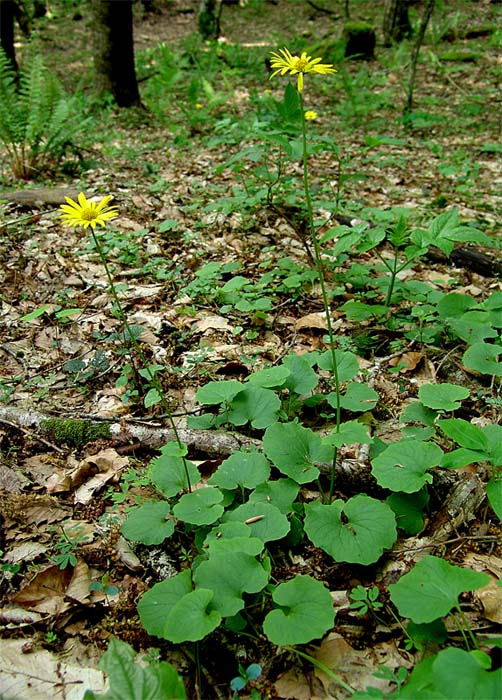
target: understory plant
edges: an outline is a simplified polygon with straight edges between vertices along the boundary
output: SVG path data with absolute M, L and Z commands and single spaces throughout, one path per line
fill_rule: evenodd
M 159 403 L 165 409 L 177 438 L 163 446 L 148 467 L 150 497 L 130 508 L 120 530 L 124 538 L 147 547 L 167 545 L 174 536 L 184 541 L 183 562 L 174 576 L 154 584 L 140 599 L 136 610 L 147 634 L 191 650 L 214 633 L 250 636 L 293 651 L 308 661 L 309 655 L 296 647 L 322 638 L 335 624 L 334 602 L 326 584 L 310 573 L 295 573 L 285 581 L 277 572 L 287 553 L 304 544 L 335 564 L 342 562 L 364 567 L 373 566 L 395 543 L 399 533 L 412 536 L 422 531 L 432 495 L 432 470 L 477 464 L 480 475 L 494 485 L 486 490 L 493 510 L 501 517 L 500 481 L 502 429 L 499 425 L 477 427 L 454 415 L 469 398 L 469 389 L 450 383 L 423 385 L 401 415 L 401 438 L 388 443 L 369 434 L 370 414 L 381 398 L 360 367 L 357 354 L 338 343 L 331 317 L 330 298 L 320 240 L 315 223 L 308 168 L 308 121 L 303 96 L 305 76 L 311 73 L 330 75 L 334 68 L 304 54 L 298 58 L 285 49 L 272 55 L 274 73 L 298 75 L 295 98 L 289 100 L 298 125 L 304 202 L 327 330 L 325 348 L 301 355 L 290 353 L 274 366 L 257 369 L 242 380 L 209 381 L 196 392 L 202 411 L 188 426 L 206 430 L 233 426 L 248 433 L 245 441 L 221 460 L 206 480 L 180 440 L 158 377 L 146 358 L 123 310 L 97 229 L 119 214 L 106 197 L 96 204 L 82 195 L 63 206 L 65 224 L 89 228 L 107 276 L 116 314 L 133 349 L 131 363 L 138 357 L 149 387 L 143 401 L 146 408 Z M 389 605 L 378 602 L 378 589 L 354 588 L 352 610 L 390 615 L 399 620 L 413 644 L 425 638 L 443 646 L 448 638 L 443 619 L 453 619 L 461 632 L 461 648 L 450 646 L 419 663 L 408 677 L 398 671 L 392 698 L 448 698 L 452 687 L 456 696 L 482 700 L 496 698 L 502 670 L 491 671 L 491 658 L 481 650 L 462 608 L 460 596 L 486 585 L 490 577 L 428 554 L 388 588 Z M 140 698 L 183 698 L 186 693 L 176 671 L 164 661 L 141 667 L 129 647 L 112 640 L 101 665 L 110 676 L 111 690 L 102 698 L 120 696 L 120 687 Z M 385 235 L 396 255 L 385 267 L 389 273 L 383 306 L 387 314 L 399 290 L 398 271 L 421 255 L 446 226 L 410 233 L 402 223 Z M 386 496 L 371 497 L 362 491 L 350 497 L 335 497 L 340 448 L 352 445 L 367 451 L 374 481 Z M 483 318 L 497 328 L 498 297 L 474 310 L 482 315 L 459 320 L 470 307 L 446 295 L 439 313 L 460 337 Z M 472 332 L 468 337 L 475 340 L 474 362 L 499 376 L 499 337 Z M 259 679 L 259 666 L 238 667 L 230 689 L 237 692 Z M 383 698 L 383 693 L 373 687 L 360 694 L 330 669 L 328 676 L 356 699 Z M 254 303 L 255 297 L 240 279 L 222 293 L 244 290 L 241 302 Z M 305 417 L 314 413 L 324 419 L 322 434 L 306 423 Z M 448 221 L 449 241 L 464 235 L 457 222 Z M 461 694 L 466 683 L 473 692 Z
M 33 47 L 25 65 L 18 75 L 2 48 L 0 46 L 0 142 L 6 154 L 6 159 L 14 177 L 22 179 L 31 179 L 59 159 L 74 141 L 77 131 L 82 131 L 82 118 L 78 123 L 74 118 L 75 111 L 72 107 L 72 100 L 66 95 L 60 82 L 46 67 L 41 56 Z

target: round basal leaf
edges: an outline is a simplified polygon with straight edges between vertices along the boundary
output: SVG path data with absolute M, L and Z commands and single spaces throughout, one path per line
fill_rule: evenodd
M 206 538 L 204 545 L 208 547 L 207 553 L 211 557 L 215 554 L 220 554 L 233 553 L 237 551 L 253 557 L 258 555 L 264 550 L 264 542 L 255 537 L 250 536 L 249 527 L 248 530 L 248 536 L 236 537 L 231 539 L 219 537 L 209 540 Z
M 176 518 L 185 522 L 196 525 L 207 525 L 216 521 L 224 513 L 224 508 L 221 504 L 224 495 L 216 488 L 210 486 L 206 488 L 201 488 L 191 493 L 183 495 L 177 504 L 173 507 L 173 513 Z
M 149 478 L 159 491 L 168 499 L 189 488 L 187 473 L 191 484 L 197 483 L 200 479 L 200 475 L 196 466 L 188 460 L 180 457 L 174 457 L 166 454 L 162 454 L 158 457 L 153 459 L 150 463 L 148 473 Z
M 226 552 L 231 552 L 240 551 L 255 557 L 263 551 L 264 545 L 263 541 L 251 536 L 251 531 L 248 525 L 244 523 L 235 521 L 221 523 L 214 527 L 208 534 L 203 543 L 203 548 L 209 555 L 213 553 L 220 554 Z
M 219 381 L 211 381 L 196 391 L 196 400 L 205 405 L 212 405 L 221 403 L 226 404 L 230 403 L 237 393 L 245 387 L 241 382 L 234 380 L 223 380 Z
M 440 466 L 444 468 L 454 469 L 463 468 L 464 466 L 486 460 L 489 456 L 482 452 L 465 448 L 459 448 L 443 455 Z
M 357 322 L 362 322 L 371 319 L 375 319 L 382 316 L 389 311 L 387 306 L 376 304 L 371 305 L 357 300 L 349 300 L 339 307 L 338 311 L 343 311 L 349 320 Z
M 227 511 L 224 516 L 225 522 L 236 521 L 242 522 L 248 525 L 251 530 L 251 535 L 264 542 L 281 539 L 289 532 L 290 524 L 286 516 L 280 512 L 278 508 L 268 503 L 260 502 L 248 502 L 231 511 Z
M 140 506 L 134 507 L 129 510 L 127 514 L 127 520 L 121 525 L 121 533 L 129 540 L 135 541 L 147 545 L 152 545 L 159 544 L 172 535 L 174 531 L 174 522 L 166 517 L 170 512 L 170 507 L 168 503 L 164 501 L 156 501 L 150 500 Z
M 337 365 L 338 379 L 339 382 L 346 382 L 353 378 L 359 372 L 359 367 L 357 357 L 354 353 L 347 351 L 335 350 L 335 356 Z M 333 371 L 333 363 L 332 354 L 330 349 L 319 356 L 318 365 L 321 369 Z
M 445 419 L 437 422 L 438 427 L 449 437 L 463 447 L 473 450 L 487 450 L 488 446 L 488 439 L 481 429 L 477 426 L 463 419 Z
M 502 520 L 502 478 L 495 478 L 488 482 L 486 486 L 486 494 L 489 502 L 494 512 L 499 519 Z
M 485 339 L 498 337 L 499 334 L 496 329 L 491 327 L 489 323 L 489 318 L 487 313 L 479 312 L 465 313 L 461 318 L 449 319 L 447 321 L 448 328 L 458 337 L 469 345 L 484 341 Z
M 249 498 L 249 502 L 269 503 L 277 507 L 281 513 L 286 514 L 290 513 L 293 508 L 293 504 L 299 492 L 299 485 L 293 480 L 286 478 L 282 478 L 274 481 L 268 481 L 259 485 L 251 494 Z
M 477 651 L 468 652 L 462 649 L 449 647 L 439 652 L 432 664 L 432 677 L 435 689 L 440 690 L 444 697 L 450 699 L 454 698 L 460 700 L 499 700 L 502 687 L 502 668 L 490 671 L 491 660 L 488 655 Z
M 357 382 L 352 382 L 348 384 L 345 392 L 340 401 L 341 407 L 349 411 L 356 412 L 363 412 L 371 410 L 375 407 L 379 399 L 378 393 L 371 386 Z M 334 396 L 332 391 L 327 398 L 331 406 L 336 406 L 336 400 L 333 404 Z
M 457 604 L 460 593 L 477 589 L 489 583 L 489 575 L 452 565 L 440 558 L 427 555 L 408 573 L 401 577 L 397 583 L 389 585 L 390 597 L 398 609 L 401 616 L 409 618 L 417 623 L 426 623 L 447 615 L 453 606 Z
M 442 645 L 448 638 L 448 632 L 442 619 L 439 618 L 429 623 L 417 624 L 410 620 L 406 626 L 407 635 L 414 641 L 425 642 L 432 641 Z
M 423 385 L 419 388 L 418 395 L 421 402 L 429 408 L 445 411 L 453 411 L 459 408 L 462 400 L 469 396 L 469 389 L 456 385 L 448 383 L 443 384 Z
M 222 618 L 218 611 L 208 608 L 213 599 L 213 590 L 199 588 L 187 594 L 173 607 L 165 621 L 163 637 L 174 643 L 182 643 L 188 641 L 196 641 L 204 638 L 220 625 Z
M 228 551 L 218 554 L 211 552 L 208 560 L 201 563 L 194 572 L 194 581 L 196 586 L 213 591 L 214 595 L 210 605 L 224 617 L 233 616 L 244 608 L 243 593 L 256 593 L 262 590 L 268 583 L 269 575 L 254 557 L 240 551 Z
M 266 388 L 279 388 L 283 386 L 290 374 L 290 370 L 283 365 L 278 365 L 280 366 L 270 367 L 254 372 L 247 377 L 248 381 L 259 386 Z
M 440 318 L 443 319 L 462 316 L 467 310 L 476 306 L 476 301 L 469 295 L 453 292 L 442 297 L 437 304 L 437 310 Z
M 411 536 L 416 534 L 422 530 L 424 523 L 424 510 L 428 503 L 429 499 L 426 489 L 412 494 L 402 493 L 394 493 L 387 497 L 386 502 L 392 509 L 395 515 L 397 527 Z
M 241 449 L 222 462 L 215 473 L 208 481 L 209 484 L 213 484 L 221 488 L 230 490 L 242 487 L 251 489 L 262 483 L 267 481 L 270 475 L 270 464 L 264 455 L 255 451 L 251 452 Z
M 146 409 L 161 402 L 162 401 L 162 397 L 159 391 L 155 388 L 151 388 L 147 393 L 144 398 L 144 405 Z
M 116 700 L 123 700 L 127 698 L 141 698 L 141 700 L 158 700 L 162 697 L 174 700 L 185 700 L 186 695 L 182 681 L 174 667 L 167 662 L 154 662 L 147 666 L 142 665 L 136 661 L 137 653 L 130 645 L 112 637 L 109 642 L 108 646 L 99 663 L 99 667 L 108 675 L 109 690 L 106 694 L 92 697 L 101 700 L 105 700 L 113 697 Z M 88 698 L 88 692 L 83 697 Z
M 432 479 L 431 475 L 427 474 L 427 470 L 439 465 L 443 456 L 443 452 L 436 444 L 411 440 L 403 440 L 388 445 L 378 456 L 371 460 L 372 464 L 372 472 L 380 486 L 395 491 L 401 491 L 407 493 L 412 493 L 421 489 L 426 482 L 430 483 Z
M 412 401 L 405 407 L 400 416 L 400 423 L 412 422 L 420 423 L 432 428 L 435 427 L 435 420 L 438 414 L 437 412 L 427 407 L 419 401 Z
M 492 465 L 496 467 L 498 466 L 502 466 L 502 425 L 491 424 L 483 426 L 482 430 L 488 441 L 488 446 L 489 460 Z
M 263 388 L 249 383 L 245 388 L 236 395 L 231 404 L 231 409 L 228 414 L 227 418 L 234 425 L 239 426 L 250 422 L 253 427 L 257 429 L 261 429 L 266 428 L 277 421 L 277 414 L 280 408 L 281 403 L 279 398 L 272 390 Z
M 388 505 L 368 496 L 357 495 L 345 503 L 341 500 L 337 500 L 330 505 L 325 505 L 315 502 L 305 505 L 305 532 L 313 543 L 325 551 L 337 561 L 365 564 L 370 564 L 378 560 L 385 548 L 390 548 L 396 540 L 396 526 L 394 513 Z
M 333 449 L 328 446 L 322 446 L 321 437 L 313 431 L 296 423 L 276 423 L 268 428 L 263 439 L 263 448 L 266 455 L 279 470 L 300 484 L 311 482 L 319 476 L 319 470 L 314 463 L 330 463 L 333 458 Z
M 139 602 L 137 607 L 141 622 L 148 634 L 157 636 L 162 638 L 164 633 L 164 622 L 172 609 L 184 596 L 192 591 L 192 584 L 190 570 L 186 570 L 173 577 L 155 584 L 152 588 L 145 593 Z
M 498 357 L 502 352 L 502 347 L 482 342 L 478 342 L 468 348 L 463 356 L 462 363 L 469 369 L 474 370 L 483 374 L 488 374 L 498 377 L 502 377 L 502 362 L 498 361 Z
M 317 385 L 319 380 L 318 376 L 312 367 L 313 362 L 315 361 L 315 357 L 310 357 L 310 353 L 303 355 L 292 354 L 284 358 L 283 363 L 291 372 L 284 386 L 291 392 L 299 395 L 311 393 Z
M 374 440 L 369 436 L 368 427 L 362 423 L 356 420 L 352 420 L 340 424 L 338 433 L 334 430 L 322 439 L 322 444 L 338 448 L 342 446 L 354 443 L 367 444 L 371 444 Z
M 279 608 L 272 611 L 265 617 L 263 628 L 265 634 L 272 643 L 279 645 L 292 645 L 303 644 L 323 636 L 326 631 L 334 626 L 334 611 L 332 598 L 324 584 L 308 576 L 297 576 L 291 580 L 279 585 L 272 594 L 273 601 Z

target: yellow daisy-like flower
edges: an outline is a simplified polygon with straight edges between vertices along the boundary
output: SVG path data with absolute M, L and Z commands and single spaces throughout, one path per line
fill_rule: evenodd
M 97 225 L 104 226 L 109 220 L 118 216 L 118 211 L 117 207 L 107 205 L 113 197 L 109 196 L 104 197 L 98 202 L 88 200 L 82 192 L 78 196 L 78 203 L 69 197 L 65 197 L 67 204 L 61 204 L 60 209 L 65 212 L 60 215 L 63 220 L 64 225 L 76 227 L 81 226 L 86 227 L 91 226 L 94 230 Z
M 330 74 L 336 72 L 331 64 L 324 64 L 320 63 L 323 58 L 316 58 L 312 59 L 306 52 L 303 52 L 300 57 L 292 55 L 288 49 L 284 48 L 275 52 L 271 52 L 271 67 L 275 70 L 270 77 L 271 78 L 278 74 L 284 75 L 289 72 L 292 75 L 298 74 L 297 90 L 301 93 L 303 90 L 303 75 L 310 72 L 322 74 Z
M 317 112 L 316 112 L 312 110 L 306 110 L 304 114 L 306 120 L 313 120 L 317 119 L 318 115 Z

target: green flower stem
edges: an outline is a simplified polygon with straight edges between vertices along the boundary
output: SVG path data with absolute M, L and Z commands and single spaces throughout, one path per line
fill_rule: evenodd
M 92 238 L 99 255 L 102 264 L 105 270 L 110 290 L 116 306 L 117 314 L 136 350 L 148 375 L 148 380 L 153 387 L 157 392 L 162 406 L 166 414 L 177 443 L 181 450 L 183 447 L 180 437 L 172 416 L 169 404 L 164 394 L 161 384 L 156 376 L 151 370 L 140 344 L 133 333 L 116 290 L 114 281 L 103 249 L 94 228 L 91 228 Z M 185 457 L 182 457 L 189 491 L 191 491 L 191 483 Z
M 335 338 L 331 319 L 329 302 L 325 283 L 324 268 L 322 263 L 320 246 L 314 223 L 312 201 L 310 191 L 308 172 L 308 162 L 307 133 L 304 104 L 303 95 L 299 92 L 302 128 L 303 181 L 307 210 L 308 224 L 313 245 L 317 270 L 320 284 L 329 338 L 335 384 L 335 398 L 336 432 L 340 431 L 341 417 L 340 386 L 336 354 L 335 349 Z M 331 501 L 334 491 L 334 483 L 337 452 L 337 448 L 334 449 L 333 466 L 331 471 L 330 488 L 330 493 L 329 500 Z
M 326 674 L 329 678 L 337 683 L 352 695 L 356 692 L 354 688 L 347 684 L 341 677 L 336 674 L 327 666 L 317 659 L 293 647 L 285 647 L 290 651 L 305 659 L 311 663 L 320 670 Z
M 469 649 L 469 644 L 465 632 L 467 632 L 471 642 L 472 648 L 478 650 L 479 648 L 476 638 L 472 631 L 468 621 L 466 617 L 459 604 L 457 603 L 455 607 L 458 614 L 462 621 L 464 627 L 457 621 L 455 614 L 453 617 L 464 639 L 465 644 L 467 649 Z

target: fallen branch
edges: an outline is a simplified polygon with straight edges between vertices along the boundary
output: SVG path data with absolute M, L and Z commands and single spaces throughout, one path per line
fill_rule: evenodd
M 157 450 L 168 442 L 175 441 L 176 437 L 172 429 L 161 426 L 140 424 L 131 419 L 124 418 L 118 422 L 97 417 L 77 420 L 81 426 L 77 434 L 91 437 L 95 429 L 101 439 L 109 439 L 121 445 L 128 445 L 136 441 L 142 448 Z M 178 434 L 181 441 L 188 446 L 189 453 L 210 458 L 227 457 L 242 448 L 252 448 L 262 451 L 262 441 L 239 433 L 217 430 L 179 429 Z M 75 421 L 71 417 L 58 418 L 32 410 L 13 407 L 0 407 L 0 421 L 13 426 L 38 432 L 53 443 L 58 443 L 58 437 L 54 431 L 54 424 Z M 336 482 L 338 490 L 344 490 L 358 493 L 379 490 L 379 486 L 371 473 L 371 466 L 364 450 L 362 459 L 347 459 L 338 461 L 336 467 Z M 449 491 L 458 481 L 458 473 L 448 470 L 437 470 L 434 474 L 434 485 L 443 492 Z M 322 475 L 330 476 L 332 467 L 331 463 L 315 463 Z

